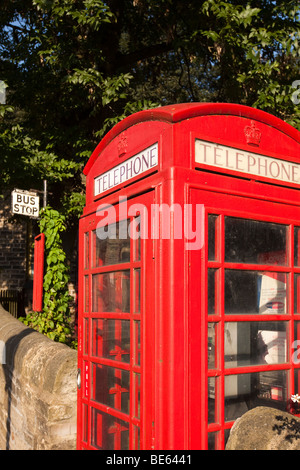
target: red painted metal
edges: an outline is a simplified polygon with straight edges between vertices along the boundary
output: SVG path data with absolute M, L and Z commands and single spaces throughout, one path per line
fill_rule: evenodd
M 34 267 L 33 290 L 33 303 L 32 307 L 34 311 L 41 312 L 43 308 L 43 290 L 44 268 L 44 261 L 45 239 L 45 235 L 42 233 L 35 237 L 34 254 Z
M 293 340 L 299 339 L 300 299 L 299 227 L 300 221 L 299 183 L 295 180 L 299 165 L 300 133 L 290 126 L 267 113 L 239 105 L 197 103 L 170 106 L 137 113 L 118 124 L 104 138 L 93 153 L 84 171 L 87 178 L 87 193 L 86 206 L 80 222 L 79 251 L 79 333 L 78 366 L 81 371 L 81 387 L 78 392 L 78 449 L 223 449 L 233 421 L 228 412 L 232 408 L 227 385 L 251 376 L 251 402 L 253 388 L 262 387 L 261 374 L 281 374 L 285 397 L 281 398 L 282 388 L 273 385 L 269 399 L 256 397 L 260 404 L 284 406 L 289 394 L 299 392 L 300 365 L 293 362 Z M 286 226 L 285 264 L 275 263 L 262 256 L 258 261 L 226 260 L 226 222 L 232 218 Z M 286 312 L 228 312 L 227 275 L 239 272 L 275 278 L 285 275 L 287 304 Z M 269 327 L 275 322 L 286 332 L 286 360 L 268 364 L 254 363 L 241 364 L 225 357 L 227 328 L 254 327 L 262 322 Z M 117 222 L 128 219 L 132 230 L 138 213 L 143 212 L 142 225 L 154 230 L 139 245 L 132 236 L 123 254 L 125 258 L 108 262 L 102 256 L 96 229 L 114 222 L 114 210 Z M 187 240 L 171 231 L 168 237 L 163 236 L 164 215 L 159 218 L 158 231 L 153 228 L 153 205 L 177 206 L 182 209 L 188 205 L 192 206 L 192 222 L 195 229 L 195 207 L 200 206 L 200 246 L 194 250 L 186 249 Z M 215 161 L 209 165 L 196 161 L 196 140 L 237 150 L 236 162 L 220 165 L 219 153 L 215 149 Z M 143 174 L 131 173 L 129 179 L 118 181 L 118 168 L 129 168 L 130 159 L 157 144 L 158 164 L 147 167 Z M 262 171 L 258 174 L 240 168 L 240 153 L 248 155 L 249 169 L 256 156 Z M 208 366 L 208 328 L 215 328 L 214 362 Z M 101 194 L 94 196 L 94 180 L 114 170 L 107 179 Z M 213 239 L 208 230 L 210 215 L 216 215 Z M 108 290 L 113 286 L 114 303 L 107 303 Z M 124 286 L 129 285 L 127 307 L 124 306 Z M 208 286 L 211 272 L 215 273 L 214 290 Z M 212 302 L 207 292 L 214 296 L 214 312 L 208 312 Z M 209 259 L 212 242 L 215 248 L 215 259 Z M 288 177 L 284 180 L 277 177 L 280 168 Z M 272 175 L 262 170 L 270 162 Z M 129 335 L 126 343 L 124 335 L 125 329 Z

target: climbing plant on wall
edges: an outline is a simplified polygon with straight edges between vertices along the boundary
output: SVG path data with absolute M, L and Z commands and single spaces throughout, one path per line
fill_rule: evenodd
M 65 217 L 50 207 L 41 210 L 40 229 L 41 233 L 45 233 L 45 250 L 46 272 L 44 277 L 43 292 L 44 290 L 43 312 L 31 312 L 26 317 L 22 317 L 21 321 L 28 326 L 31 327 L 55 341 L 64 343 L 72 347 L 76 346 L 74 339 L 74 333 L 72 323 L 70 305 L 73 300 L 68 291 L 69 275 L 69 268 L 66 262 L 66 255 L 62 247 L 62 242 L 60 234 L 66 230 Z

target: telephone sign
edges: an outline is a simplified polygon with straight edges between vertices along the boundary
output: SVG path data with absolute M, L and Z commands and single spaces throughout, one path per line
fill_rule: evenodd
M 31 217 L 36 218 L 39 216 L 39 196 L 32 192 L 15 189 L 12 193 L 12 213 Z

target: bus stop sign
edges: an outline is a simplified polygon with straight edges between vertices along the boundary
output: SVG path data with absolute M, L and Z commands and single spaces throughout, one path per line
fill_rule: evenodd
M 39 214 L 39 197 L 36 193 L 17 189 L 12 192 L 12 213 L 15 214 L 23 215 L 35 218 L 38 218 Z

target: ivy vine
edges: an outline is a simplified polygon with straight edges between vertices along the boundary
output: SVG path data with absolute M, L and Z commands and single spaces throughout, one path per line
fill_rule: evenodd
M 68 284 L 70 279 L 69 272 L 69 268 L 66 263 L 66 255 L 62 246 L 61 233 L 66 230 L 65 217 L 57 211 L 49 207 L 41 210 L 40 227 L 40 231 L 45 234 L 45 240 L 46 272 L 44 277 L 43 290 L 43 312 L 29 312 L 26 317 L 21 317 L 20 320 L 26 325 L 45 335 L 54 341 L 64 343 L 73 348 L 76 348 L 76 342 L 74 338 L 74 329 L 72 323 L 70 305 L 73 300 L 68 291 Z

